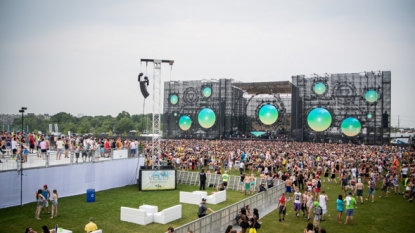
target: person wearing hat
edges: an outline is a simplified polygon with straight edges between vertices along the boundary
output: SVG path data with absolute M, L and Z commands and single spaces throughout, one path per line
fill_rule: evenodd
M 317 233 L 319 229 L 319 223 L 320 225 L 321 218 L 323 211 L 318 201 L 314 201 L 314 216 L 313 223 L 314 229 Z
M 85 233 L 88 233 L 98 230 L 98 229 L 97 225 L 93 222 L 94 220 L 94 218 L 92 217 L 90 217 L 88 225 L 87 223 L 84 230 L 87 232 Z
M 354 206 L 354 205 L 356 201 L 354 197 L 352 196 L 352 192 L 349 192 L 348 195 L 345 200 L 346 200 L 346 219 L 344 224 L 347 225 L 348 223 L 349 222 L 352 226 L 353 224 Z
M 206 205 L 206 198 L 204 197 L 203 196 L 202 201 L 199 205 L 198 210 L 198 217 L 201 218 L 207 215 L 206 212 L 206 210 L 208 210 L 213 213 L 215 213 L 215 211 L 210 208 L 209 209 Z
M 50 214 L 49 206 L 50 192 L 48 189 L 48 188 L 47 184 L 44 184 L 42 192 L 42 195 L 44 198 L 45 199 L 43 207 L 43 214 L 45 214 L 45 208 L 47 209 L 47 213 Z

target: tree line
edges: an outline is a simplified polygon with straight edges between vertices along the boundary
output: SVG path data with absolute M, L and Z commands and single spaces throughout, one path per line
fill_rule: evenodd
M 111 115 L 103 116 L 87 116 L 77 117 L 65 112 L 61 112 L 51 116 L 50 119 L 46 119 L 44 115 L 24 115 L 24 130 L 33 133 L 38 133 L 38 131 L 49 134 L 49 124 L 52 124 L 54 131 L 54 125 L 57 124 L 60 132 L 67 135 L 68 131 L 77 134 L 94 134 L 92 135 L 109 134 L 111 137 L 113 134 L 122 135 L 126 135 L 133 130 L 137 131 L 137 136 L 146 130 L 151 133 L 152 125 L 152 114 L 140 115 L 135 114 L 131 116 L 127 111 L 123 111 L 113 118 Z M 20 117 L 13 120 L 13 129 L 21 129 L 22 122 Z

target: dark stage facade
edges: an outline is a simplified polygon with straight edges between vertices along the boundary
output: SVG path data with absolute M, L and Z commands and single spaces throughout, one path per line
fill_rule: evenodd
M 288 81 L 240 83 L 231 79 L 179 81 L 164 82 L 163 138 L 197 138 L 201 139 L 248 138 L 257 138 L 304 141 L 363 142 L 370 144 L 388 143 L 390 131 L 391 93 L 391 71 L 378 72 L 314 75 L 307 77 L 303 75 L 292 76 L 292 83 Z

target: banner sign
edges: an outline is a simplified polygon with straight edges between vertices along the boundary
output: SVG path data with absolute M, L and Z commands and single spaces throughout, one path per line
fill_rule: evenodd
M 143 191 L 154 190 L 168 190 L 175 189 L 175 174 L 176 176 L 175 170 L 141 170 L 141 188 Z

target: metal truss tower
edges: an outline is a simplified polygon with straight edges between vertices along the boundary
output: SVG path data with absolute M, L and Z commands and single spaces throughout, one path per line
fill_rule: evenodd
M 152 123 L 152 169 L 158 169 L 161 164 L 161 150 L 160 145 L 161 137 L 160 133 L 161 133 L 160 127 L 161 117 L 161 113 L 163 105 L 162 100 L 161 63 L 169 63 L 171 67 L 175 61 L 171 60 L 167 60 L 147 59 L 141 59 L 141 62 L 153 62 L 153 100 Z M 155 161 L 158 160 L 158 163 Z

